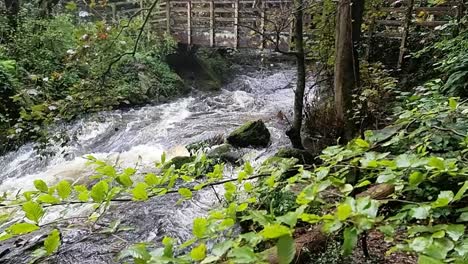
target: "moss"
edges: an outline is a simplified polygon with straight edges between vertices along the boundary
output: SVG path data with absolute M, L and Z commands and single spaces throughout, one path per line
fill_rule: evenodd
M 257 147 L 267 147 L 270 142 L 270 137 L 271 137 L 270 133 L 262 120 L 255 121 L 251 121 L 246 123 L 232 132 L 227 138 L 228 143 L 236 147 L 250 147 L 248 146 Z
M 235 151 L 235 150 L 232 145 L 227 144 L 223 144 L 221 145 L 216 147 L 209 152 L 207 153 L 207 157 L 216 160 L 225 162 L 229 162 L 235 164 L 239 164 L 242 159 L 242 157 L 241 153 Z
M 196 156 L 180 156 L 172 158 L 169 162 L 168 162 L 164 165 L 163 170 L 167 170 L 168 169 L 173 165 L 174 165 L 175 169 L 180 169 L 184 164 L 194 162 L 196 158 Z

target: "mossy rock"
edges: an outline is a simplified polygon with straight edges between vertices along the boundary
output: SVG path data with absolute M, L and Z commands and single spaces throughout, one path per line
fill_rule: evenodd
M 178 156 L 173 158 L 169 161 L 163 166 L 163 170 L 167 170 L 168 169 L 173 165 L 174 165 L 175 169 L 179 169 L 185 164 L 190 163 L 195 161 L 196 157 L 197 156 Z
M 209 138 L 195 142 L 189 144 L 185 146 L 188 151 L 193 153 L 202 150 L 202 151 L 208 148 L 218 145 L 223 144 L 224 140 L 224 135 L 220 134 Z
M 306 150 L 297 149 L 293 148 L 282 148 L 278 150 L 278 151 L 274 156 L 282 158 L 294 158 L 298 159 L 300 164 L 310 164 L 314 163 L 316 157 L 312 154 Z
M 235 164 L 240 164 L 240 163 L 242 159 L 242 154 L 235 150 L 234 147 L 229 144 L 223 144 L 213 148 L 212 150 L 207 153 L 207 157 L 211 159 L 227 162 Z
M 227 138 L 228 143 L 235 147 L 266 147 L 269 145 L 271 136 L 269 131 L 262 120 L 255 121 L 251 121 L 246 123 L 232 132 Z

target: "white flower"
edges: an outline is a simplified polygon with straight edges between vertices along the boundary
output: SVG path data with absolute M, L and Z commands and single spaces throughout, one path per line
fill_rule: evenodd
M 79 17 L 87 17 L 91 15 L 87 12 L 85 11 L 80 11 L 79 13 Z
M 71 49 L 69 49 L 68 51 L 67 49 L 67 54 L 72 55 L 76 54 L 76 51 Z
M 45 82 L 48 82 L 49 80 L 49 78 L 48 77 L 44 77 L 42 80 Z

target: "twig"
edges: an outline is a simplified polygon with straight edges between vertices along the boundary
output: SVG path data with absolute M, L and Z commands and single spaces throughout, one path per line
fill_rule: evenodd
M 155 0 L 152 4 L 148 9 L 148 13 L 145 18 L 143 23 L 139 29 L 139 32 L 132 51 L 123 53 L 115 57 L 114 58 L 108 66 L 107 70 L 103 73 L 102 78 L 104 83 L 105 76 L 111 71 L 113 65 L 118 62 L 124 57 L 128 55 L 132 55 L 134 57 L 137 51 L 139 43 L 143 34 L 146 24 L 147 24 L 152 13 L 159 1 L 160 0 Z

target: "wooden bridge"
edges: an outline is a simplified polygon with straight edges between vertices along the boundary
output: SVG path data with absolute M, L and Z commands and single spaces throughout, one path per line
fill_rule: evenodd
M 152 29 L 161 32 L 166 32 L 173 36 L 181 43 L 211 47 L 252 48 L 267 49 L 279 47 L 283 50 L 288 50 L 292 41 L 293 24 L 292 0 L 159 0 L 156 10 L 153 10 L 151 20 Z M 368 39 L 366 43 L 368 54 L 372 47 L 372 38 L 377 37 L 382 37 L 401 40 L 399 66 L 406 51 L 408 37 L 414 32 L 420 33 L 429 32 L 454 20 L 460 20 L 464 13 L 464 1 L 447 1 L 435 6 L 430 6 L 427 0 L 386 0 L 383 6 L 375 7 L 373 16 L 365 20 L 365 28 L 364 37 Z M 111 12 L 110 16 L 115 20 L 123 16 L 129 16 L 133 13 L 147 10 L 154 0 L 141 0 L 137 2 L 133 0 L 108 0 L 106 8 Z M 320 16 L 311 10 L 304 17 L 306 39 L 313 39 L 315 28 L 313 15 Z M 315 4 L 323 4 L 323 1 L 315 0 L 308 0 Z

